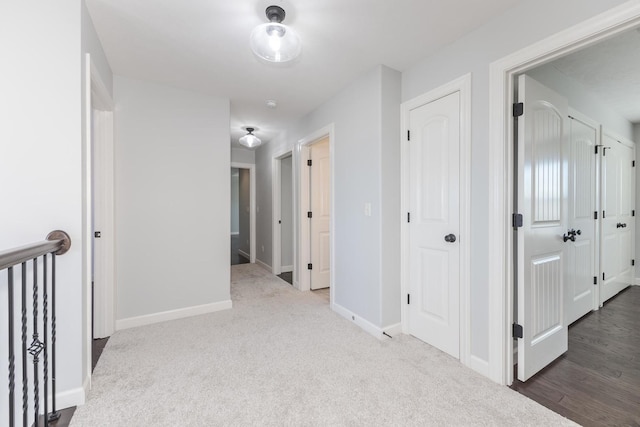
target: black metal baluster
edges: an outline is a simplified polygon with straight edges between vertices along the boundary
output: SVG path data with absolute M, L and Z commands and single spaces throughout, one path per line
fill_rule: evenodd
M 46 253 L 43 257 L 43 284 L 42 288 L 43 296 L 43 345 L 44 349 L 43 360 L 43 378 L 44 414 L 43 418 L 45 427 L 48 427 L 49 423 L 47 413 L 48 415 L 48 348 L 47 350 L 48 341 L 47 337 L 48 335 L 47 331 L 48 321 L 48 295 L 47 291 L 48 275 L 48 268 L 47 257 Z
M 13 427 L 15 425 L 14 402 L 15 370 L 14 332 L 14 290 L 13 267 L 9 267 L 8 272 L 8 315 L 9 339 L 8 345 L 9 353 L 9 426 Z
M 34 425 L 38 427 L 39 409 L 39 382 L 38 373 L 39 355 L 42 350 L 42 343 L 39 339 L 38 328 L 38 282 L 37 278 L 38 276 L 37 259 L 33 259 L 33 321 L 33 340 L 31 345 L 29 348 L 29 352 L 32 356 L 33 360 L 33 367 L 34 403 Z
M 23 382 L 22 392 L 23 426 L 28 426 L 28 384 L 27 361 L 27 302 L 26 298 L 27 292 L 26 288 L 27 282 L 27 266 L 26 262 L 21 263 L 22 291 L 21 298 L 22 310 L 21 315 L 22 337 L 22 384 Z
M 56 253 L 51 253 L 51 267 L 52 271 L 51 278 L 52 285 L 51 286 L 51 344 L 52 366 L 52 373 L 51 377 L 52 389 L 52 411 L 48 416 L 48 420 L 52 422 L 58 420 L 61 416 L 60 412 L 56 410 Z

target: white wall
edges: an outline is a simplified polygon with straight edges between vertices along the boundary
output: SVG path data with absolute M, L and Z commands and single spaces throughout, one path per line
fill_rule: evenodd
M 82 25 L 80 0 L 59 0 L 61 1 L 0 2 L 0 48 L 3 66 L 0 70 L 0 180 L 3 197 L 0 210 L 0 250 L 43 240 L 53 229 L 63 229 L 69 233 L 73 242 L 70 252 L 58 258 L 57 330 L 58 366 L 57 379 L 58 403 L 63 406 L 83 403 L 83 343 L 83 290 L 88 286 L 83 281 L 83 189 L 81 85 Z M 0 412 L 4 421 L 7 413 L 7 353 L 6 318 L 3 314 L 0 321 L 0 363 L 3 391 L 0 395 Z M 2 272 L 0 282 L 0 311 L 6 314 L 6 275 Z
M 553 0 L 540 0 L 533 2 L 522 2 L 507 12 L 403 72 L 402 77 L 402 102 L 411 99 L 467 73 L 472 72 L 471 210 L 471 354 L 479 360 L 488 361 L 488 266 L 489 255 L 487 249 L 488 234 L 489 172 L 488 144 L 489 130 L 489 64 L 494 61 L 622 3 L 622 0 L 567 0 L 560 2 Z
M 114 92 L 116 104 L 115 130 L 116 152 L 116 211 L 117 317 L 119 321 L 166 311 L 226 301 L 230 298 L 229 226 L 230 220 L 230 181 L 229 104 L 227 100 L 114 75 Z
M 633 124 L 606 105 L 586 87 L 563 74 L 550 64 L 547 64 L 526 72 L 526 74 L 568 99 L 569 105 L 572 108 L 603 125 L 605 129 L 616 133 L 629 139 L 633 139 Z
M 280 218 L 282 222 L 281 227 L 281 266 L 293 266 L 294 259 L 293 254 L 293 173 L 292 155 L 281 160 L 281 214 Z
M 400 321 L 399 268 L 393 266 L 399 251 L 399 235 L 389 242 L 390 248 L 382 248 L 389 238 L 381 229 L 388 221 L 393 222 L 393 218 L 384 216 L 396 214 L 395 219 L 399 221 L 399 201 L 396 194 L 390 194 L 395 187 L 399 193 L 399 131 L 393 135 L 399 127 L 399 73 L 384 66 L 378 66 L 361 76 L 316 110 L 294 123 L 284 132 L 256 151 L 258 192 L 257 237 L 258 259 L 271 266 L 272 260 L 272 208 L 271 204 L 272 158 L 279 153 L 292 150 L 299 140 L 331 124 L 335 125 L 334 158 L 334 217 L 335 263 L 332 267 L 335 273 L 334 295 L 336 304 L 362 318 L 378 329 Z M 395 277 L 383 281 L 383 265 L 388 262 L 390 272 L 395 268 Z M 364 216 L 364 204 L 372 203 L 372 217 Z M 294 149 L 294 174 L 299 177 L 297 151 Z M 299 216 L 299 205 L 294 208 Z M 384 111 L 385 119 L 381 120 Z M 387 309 L 391 314 L 382 311 Z
M 239 170 L 236 168 L 231 168 L 230 172 L 231 186 L 231 215 L 230 228 L 231 234 L 239 234 Z
M 231 162 L 255 164 L 255 151 L 242 148 L 233 147 L 231 150 Z

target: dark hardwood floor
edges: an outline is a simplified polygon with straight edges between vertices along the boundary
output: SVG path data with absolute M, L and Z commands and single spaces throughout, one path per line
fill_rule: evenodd
M 632 286 L 607 302 L 601 310 L 589 313 L 570 326 L 568 352 L 525 383 L 516 380 L 511 388 L 552 410 L 584 426 L 640 426 L 640 286 Z
M 293 272 L 285 272 L 278 275 L 278 277 L 292 285 L 293 283 L 293 277 L 292 279 Z

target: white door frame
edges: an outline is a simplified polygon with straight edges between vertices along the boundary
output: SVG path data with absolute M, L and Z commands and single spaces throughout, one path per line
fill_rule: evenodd
M 460 92 L 460 241 L 460 362 L 486 375 L 487 368 L 485 362 L 471 356 L 470 351 L 470 238 L 470 171 L 471 103 L 471 74 L 467 74 L 417 97 L 401 104 L 401 210 L 400 215 L 401 221 L 401 321 L 403 333 L 409 334 L 409 309 L 406 298 L 410 288 L 409 279 L 409 256 L 410 250 L 409 225 L 407 221 L 407 214 L 410 210 L 410 142 L 407 137 L 410 125 L 409 120 L 411 110 L 456 92 Z
M 83 211 L 84 228 L 83 237 L 85 250 L 83 264 L 85 288 L 85 319 L 86 330 L 84 354 L 86 369 L 85 376 L 91 380 L 92 327 L 96 337 L 107 337 L 115 331 L 115 307 L 116 303 L 115 262 L 114 162 L 113 100 L 88 52 L 85 56 L 84 70 L 85 84 L 85 128 L 83 154 L 84 158 L 83 185 L 84 200 Z M 93 226 L 94 208 L 98 217 L 102 219 L 101 230 L 102 234 L 100 259 L 96 259 L 97 268 L 95 274 L 101 276 L 98 280 L 103 286 L 98 288 L 93 300 L 91 287 L 93 272 L 92 263 L 94 258 L 93 241 Z M 96 182 L 100 189 L 100 194 L 94 194 L 93 183 L 95 169 L 100 171 L 101 182 Z M 97 109 L 95 124 L 93 113 Z M 94 207 L 94 196 L 97 196 Z M 95 152 L 91 146 L 96 146 Z
M 281 235 L 281 225 L 279 222 L 281 215 L 281 187 L 282 179 L 281 162 L 283 159 L 293 155 L 293 150 L 288 150 L 273 156 L 272 161 L 272 219 L 273 223 L 272 232 L 273 237 L 272 254 L 272 271 L 274 275 L 278 275 L 282 273 L 282 269 L 281 252 L 282 248 Z M 294 267 L 294 275 L 296 270 Z
M 250 263 L 256 263 L 256 235 L 255 237 L 256 229 L 256 189 L 255 164 L 234 162 L 231 162 L 230 168 L 249 169 L 250 173 Z
M 640 2 L 630 1 L 538 42 L 494 62 L 490 66 L 489 192 L 489 262 L 489 329 L 489 377 L 498 383 L 510 385 L 513 381 L 513 347 L 511 327 L 513 320 L 513 250 L 511 216 L 513 212 L 514 189 L 513 140 L 513 123 L 511 112 L 514 90 L 514 77 L 526 71 L 592 44 L 640 25 Z
M 335 289 L 335 180 L 334 144 L 335 140 L 334 123 L 332 123 L 299 140 L 296 146 L 294 160 L 297 165 L 297 178 L 294 183 L 294 194 L 298 196 L 294 204 L 297 208 L 297 214 L 293 216 L 296 223 L 293 228 L 299 230 L 298 237 L 294 236 L 294 262 L 297 267 L 297 284 L 294 280 L 294 286 L 301 291 L 310 290 L 310 275 L 306 266 L 310 262 L 310 229 L 306 214 L 308 210 L 309 196 L 309 170 L 307 164 L 310 145 L 325 137 L 329 137 L 330 165 L 330 270 L 330 305 L 334 307 Z

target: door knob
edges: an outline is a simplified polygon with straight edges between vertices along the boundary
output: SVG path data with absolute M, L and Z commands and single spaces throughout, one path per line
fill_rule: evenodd
M 456 241 L 456 236 L 453 234 L 449 234 L 445 236 L 444 239 L 447 242 L 452 243 Z

